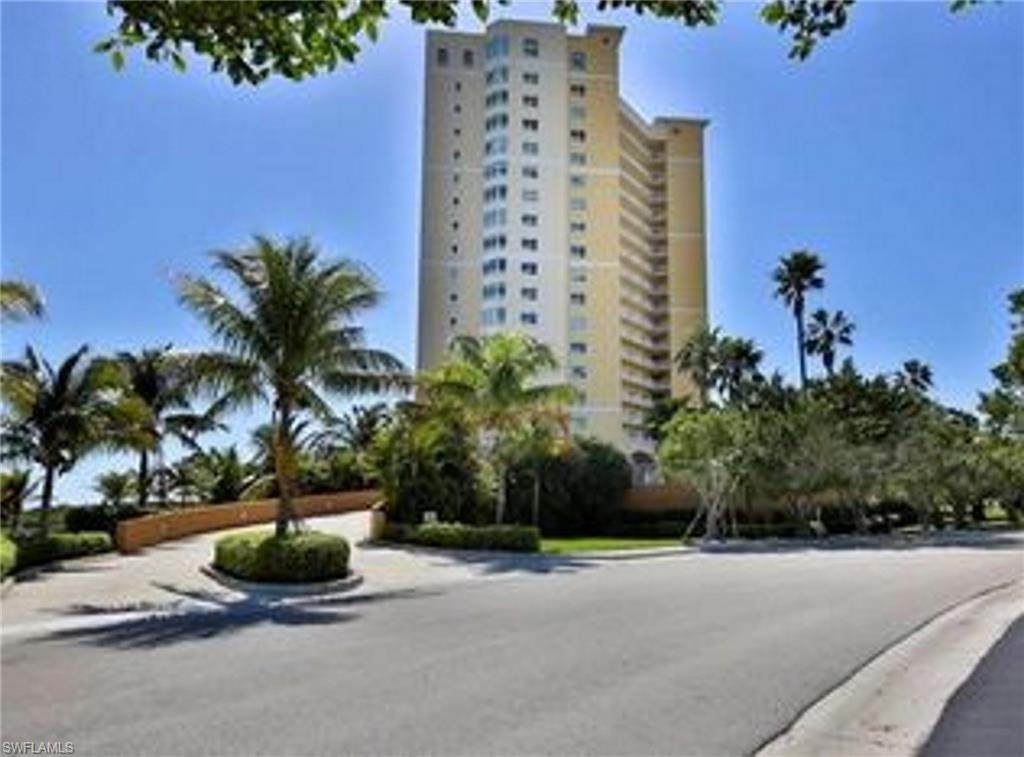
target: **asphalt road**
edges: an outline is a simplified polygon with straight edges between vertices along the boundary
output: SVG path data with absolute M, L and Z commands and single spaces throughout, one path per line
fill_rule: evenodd
M 58 632 L 42 638 L 4 640 L 2 650 L 2 739 L 74 742 L 74 755 L 163 754 L 743 754 L 752 752 L 876 653 L 954 603 L 1024 575 L 1024 560 L 1019 545 L 1009 549 L 932 548 L 767 554 L 692 555 L 595 566 L 569 560 L 536 564 L 536 570 L 372 600 L 281 605 L 236 604 L 214 612 Z
M 950 700 L 922 753 L 922 757 L 958 757 L 965 754 L 974 757 L 1019 757 L 1024 754 L 1024 617 L 1015 622 L 983 659 L 973 673 Z

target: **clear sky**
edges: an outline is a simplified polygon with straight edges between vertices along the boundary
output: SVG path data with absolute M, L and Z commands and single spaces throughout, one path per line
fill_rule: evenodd
M 752 337 L 768 352 L 768 365 L 795 374 L 792 320 L 771 294 L 769 273 L 778 256 L 795 247 L 810 246 L 827 261 L 827 289 L 810 304 L 843 309 L 858 323 L 854 358 L 866 371 L 893 370 L 904 358 L 919 357 L 934 366 L 940 398 L 970 408 L 1008 342 L 1005 293 L 1024 282 L 1024 5 L 1009 1 L 953 16 L 938 2 L 858 3 L 849 27 L 801 64 L 787 61 L 785 41 L 756 19 L 756 5 L 729 3 L 718 28 L 696 31 L 627 14 L 586 13 L 586 20 L 627 25 L 621 56 L 622 91 L 644 115 L 680 114 L 710 117 L 707 156 L 711 316 L 725 331 Z M 55 361 L 85 341 L 97 352 L 164 344 L 197 348 L 207 343 L 203 329 L 176 304 L 169 279 L 176 272 L 205 270 L 204 251 L 239 244 L 253 231 L 279 235 L 310 234 L 332 253 L 359 258 L 377 271 L 387 299 L 366 321 L 371 340 L 412 362 L 414 349 L 424 30 L 409 24 L 402 9 L 352 67 L 302 83 L 274 82 L 256 89 L 234 87 L 195 60 L 185 75 L 132 56 L 121 74 L 90 49 L 113 25 L 100 3 L 2 3 L 2 275 L 31 280 L 44 290 L 50 311 L 46 321 L 5 329 L 2 354 L 12 356 L 30 342 Z M 57 493 L 66 498 L 81 498 L 98 469 L 130 462 L 93 458 L 61 482 Z M 501 16 L 544 17 L 550 3 L 515 1 Z M 480 29 L 465 12 L 464 28 Z

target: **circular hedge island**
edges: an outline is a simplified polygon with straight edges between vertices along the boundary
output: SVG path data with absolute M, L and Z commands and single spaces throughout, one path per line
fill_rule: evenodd
M 269 531 L 236 534 L 223 537 L 216 542 L 213 567 L 235 578 L 247 581 L 274 583 L 300 583 L 321 582 L 344 578 L 350 573 L 348 565 L 350 550 L 347 541 L 342 536 L 312 531 L 278 537 Z

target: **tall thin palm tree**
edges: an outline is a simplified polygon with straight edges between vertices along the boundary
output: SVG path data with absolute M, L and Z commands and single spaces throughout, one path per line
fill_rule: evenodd
M 821 275 L 824 265 L 816 254 L 807 250 L 797 250 L 781 258 L 778 265 L 773 272 L 773 280 L 776 286 L 775 296 L 781 298 L 791 310 L 796 321 L 799 368 L 802 388 L 806 387 L 805 325 L 804 316 L 806 296 L 809 291 L 822 289 L 825 281 Z
M 835 375 L 834 366 L 839 347 L 852 345 L 855 326 L 840 309 L 831 315 L 825 309 L 819 308 L 812 313 L 807 329 L 805 348 L 808 355 L 820 355 L 827 376 L 831 379 Z
M 719 329 L 704 325 L 687 339 L 674 358 L 677 369 L 681 372 L 688 374 L 697 391 L 702 407 L 708 403 L 710 390 L 714 387 L 713 371 L 716 354 L 721 338 Z
M 925 394 L 933 387 L 933 371 L 929 365 L 917 359 L 912 359 L 904 362 L 901 370 L 897 372 L 896 379 L 897 384 L 905 387 L 919 394 Z
M 293 433 L 304 412 L 325 420 L 336 417 L 323 394 L 347 395 L 404 388 L 409 382 L 404 365 L 388 352 L 364 346 L 364 330 L 353 322 L 357 315 L 377 304 L 381 296 L 370 273 L 349 260 L 323 260 L 317 247 L 306 237 L 281 242 L 258 234 L 246 248 L 213 252 L 215 269 L 226 274 L 239 292 L 237 299 L 208 279 L 185 276 L 178 281 L 179 301 L 203 321 L 225 351 L 207 355 L 202 366 L 209 387 L 221 394 L 215 405 L 219 410 L 268 400 L 275 429 L 275 475 L 280 493 L 275 533 L 284 537 L 294 519 L 293 494 L 296 475 L 296 456 L 292 444 Z
M 88 347 L 82 346 L 55 369 L 28 347 L 22 361 L 5 361 L 0 376 L 0 390 L 9 413 L 4 419 L 3 442 L 5 456 L 33 461 L 44 469 L 40 502 L 40 526 L 43 533 L 48 533 L 48 522 L 56 479 L 73 468 L 83 455 L 108 442 L 113 428 L 138 413 L 138 407 L 124 401 L 116 390 L 122 388 L 119 375 L 110 371 L 104 361 L 86 361 Z
M 19 280 L 5 279 L 0 281 L 0 317 L 14 321 L 23 320 L 29 317 L 41 317 L 44 313 L 44 302 L 37 288 L 30 284 Z
M 561 427 L 565 433 L 565 408 L 577 395 L 570 385 L 562 383 L 542 383 L 544 376 L 559 366 L 549 346 L 535 339 L 519 333 L 503 332 L 482 338 L 464 335 L 454 338 L 451 349 L 453 360 L 422 380 L 428 398 L 450 398 L 465 405 L 482 430 L 481 443 L 495 470 L 498 483 L 495 519 L 499 523 L 503 522 L 507 499 L 509 456 L 515 444 L 515 437 L 524 424 L 549 422 Z
M 188 448 L 197 450 L 196 437 L 200 434 L 220 427 L 213 414 L 191 412 L 190 403 L 196 392 L 200 378 L 197 371 L 203 359 L 198 355 L 173 351 L 169 344 L 157 349 L 145 349 L 138 353 L 121 352 L 116 355 L 117 364 L 124 372 L 132 394 L 148 408 L 148 414 L 141 428 L 135 429 L 127 446 L 137 452 L 139 457 L 136 485 L 136 493 L 139 506 L 144 508 L 148 503 L 151 486 L 150 454 L 156 459 L 158 467 L 162 467 L 164 441 L 169 437 L 175 438 Z M 161 497 L 167 499 L 166 486 Z

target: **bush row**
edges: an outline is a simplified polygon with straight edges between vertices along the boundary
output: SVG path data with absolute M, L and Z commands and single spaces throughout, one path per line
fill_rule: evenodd
M 323 581 L 342 578 L 348 574 L 349 544 L 340 536 L 318 532 L 308 532 L 277 537 L 270 531 L 255 531 L 221 537 L 215 544 L 214 566 L 226 573 L 242 580 L 282 583 L 297 583 Z
M 383 540 L 443 548 L 511 551 L 516 552 L 538 552 L 540 547 L 540 531 L 534 527 L 504 525 L 476 526 L 454 523 L 436 523 L 416 526 L 401 524 L 386 524 L 383 535 Z
M 113 550 L 113 541 L 108 533 L 101 531 L 95 532 L 65 533 L 53 533 L 46 537 L 35 536 L 19 540 L 17 547 L 17 557 L 16 566 L 18 570 L 54 561 L 104 553 Z
M 103 531 L 114 537 L 119 522 L 152 514 L 156 510 L 139 508 L 136 504 L 102 505 L 85 506 L 69 508 L 64 517 L 64 526 L 67 531 L 76 533 L 88 531 Z

